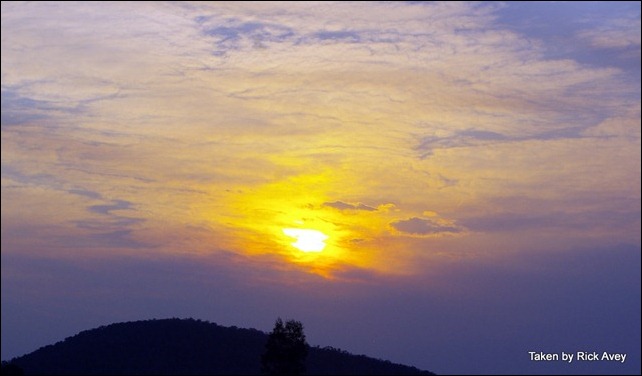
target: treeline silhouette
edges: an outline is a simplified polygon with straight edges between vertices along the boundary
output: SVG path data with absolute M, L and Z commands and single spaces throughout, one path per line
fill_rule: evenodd
M 124 375 L 195 375 L 260 374 L 268 340 L 268 335 L 258 330 L 221 326 L 198 319 L 170 319 L 138 321 L 113 324 L 82 332 L 55 344 L 43 347 L 29 354 L 12 359 L 9 363 L 3 362 L 3 371 L 22 369 L 25 375 L 36 374 L 63 375 L 96 375 L 101 374 Z M 303 370 L 306 374 L 403 375 L 433 374 L 427 371 L 361 355 L 356 355 L 334 348 L 309 347 L 308 345 Z
M 281 318 L 278 318 L 275 323 L 274 329 L 269 333 L 264 353 L 261 357 L 261 372 L 265 374 L 274 375 L 301 375 L 306 373 L 305 360 L 307 356 L 309 346 L 307 343 L 302 323 L 295 320 L 289 320 L 284 324 Z

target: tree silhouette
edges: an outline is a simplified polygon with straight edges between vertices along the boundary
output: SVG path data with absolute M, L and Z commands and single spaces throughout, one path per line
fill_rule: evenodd
M 273 375 L 300 375 L 305 373 L 305 367 L 304 362 L 308 352 L 308 345 L 306 341 L 302 323 L 294 320 L 289 320 L 284 324 L 280 317 L 275 322 L 274 329 L 269 335 L 261 361 L 262 366 L 261 369 L 262 373 Z

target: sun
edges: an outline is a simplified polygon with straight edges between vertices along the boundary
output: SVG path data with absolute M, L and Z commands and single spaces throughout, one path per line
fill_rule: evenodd
M 329 237 L 320 231 L 310 229 L 306 229 L 284 228 L 283 233 L 288 236 L 296 239 L 296 241 L 290 244 L 296 248 L 304 252 L 320 252 L 326 247 L 325 241 Z

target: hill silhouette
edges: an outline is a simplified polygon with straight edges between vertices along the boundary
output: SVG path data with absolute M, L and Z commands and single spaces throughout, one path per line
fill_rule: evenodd
M 261 357 L 267 340 L 267 334 L 257 330 L 223 326 L 195 319 L 162 319 L 119 323 L 81 332 L 58 343 L 43 347 L 29 354 L 15 358 L 10 362 L 22 368 L 26 374 L 77 375 L 111 374 L 115 375 L 202 374 L 259 374 Z M 335 348 L 310 347 L 306 361 L 306 374 L 333 374 L 376 375 L 393 374 L 404 375 L 433 374 L 419 369 L 361 355 L 354 355 Z

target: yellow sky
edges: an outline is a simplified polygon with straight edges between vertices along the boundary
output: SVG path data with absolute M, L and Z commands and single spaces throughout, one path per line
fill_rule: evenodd
M 562 250 L 590 243 L 640 242 L 640 92 L 617 67 L 587 65 L 569 58 L 550 59 L 542 42 L 495 24 L 494 6 L 477 7 L 470 3 L 442 4 L 329 4 L 141 3 L 126 6 L 115 3 L 65 5 L 40 3 L 19 5 L 2 3 L 2 76 L 3 106 L 2 149 L 2 232 L 10 252 L 52 252 L 62 255 L 102 253 L 170 253 L 213 254 L 224 251 L 257 258 L 276 257 L 286 265 L 332 278 L 334 269 L 357 268 L 385 274 L 415 274 L 438 266 L 441 259 L 485 257 L 488 253 L 551 247 Z M 329 237 L 325 251 L 307 255 L 292 247 L 282 228 L 318 229 Z M 589 42 L 609 43 L 602 38 L 581 34 Z M 639 37 L 628 42 L 639 49 Z

